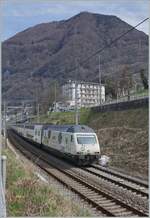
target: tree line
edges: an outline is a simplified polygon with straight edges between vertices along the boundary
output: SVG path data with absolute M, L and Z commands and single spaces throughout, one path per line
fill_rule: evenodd
M 138 79 L 133 78 L 133 74 L 129 68 L 128 66 L 124 66 L 121 71 L 120 75 L 117 76 L 119 77 L 113 78 L 109 78 L 109 77 L 103 80 L 105 85 L 106 95 L 107 96 L 109 96 L 114 99 L 126 96 L 130 99 L 131 93 L 133 92 L 137 93 L 136 92 L 143 87 L 146 91 L 148 88 L 148 78 L 144 69 L 141 69 L 139 72 L 140 81 L 139 84 L 136 80 Z

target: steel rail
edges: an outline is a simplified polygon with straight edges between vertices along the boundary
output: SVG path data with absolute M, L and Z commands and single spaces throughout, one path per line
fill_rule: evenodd
M 95 164 L 92 164 L 91 166 L 96 169 L 98 169 L 102 171 L 107 173 L 111 173 L 112 175 L 120 177 L 122 179 L 128 180 L 129 181 L 138 185 L 140 185 L 146 188 L 147 188 L 149 187 L 148 182 L 144 181 L 139 180 L 141 179 L 135 178 L 130 176 L 117 171 L 109 168 L 107 167 L 100 166 Z
M 148 190 L 147 189 L 145 190 L 145 187 L 141 186 L 142 187 L 134 187 L 134 183 L 132 184 L 128 184 L 128 181 L 124 179 L 119 177 L 120 176 L 115 176 L 114 178 L 114 174 L 112 178 L 111 177 L 112 174 L 107 172 L 107 176 L 105 171 L 105 175 L 103 174 L 102 173 L 100 169 L 96 172 L 94 172 L 91 168 L 91 167 L 88 168 L 82 168 L 83 170 L 88 172 L 96 176 L 112 183 L 128 190 L 130 190 L 134 193 L 136 193 L 144 197 L 149 198 Z M 141 189 L 143 189 L 144 187 L 144 190 Z
M 53 163 L 48 160 L 47 157 L 49 158 L 49 154 L 38 157 L 38 161 L 44 161 L 44 163 L 52 166 L 67 176 L 71 177 L 72 179 L 81 184 L 85 187 L 85 186 L 88 187 L 88 190 L 94 191 L 94 192 L 99 194 L 99 198 L 101 195 L 106 198 L 107 201 L 113 201 L 113 205 L 115 202 L 115 204 L 119 204 L 120 207 L 123 207 L 127 209 L 126 213 L 128 213 L 132 211 L 133 215 L 135 214 L 139 216 L 147 216 L 147 214 L 142 211 L 139 211 L 139 210 L 128 205 L 127 205 L 119 200 L 118 200 L 114 198 L 110 195 L 98 189 L 98 188 L 86 181 L 85 182 L 85 178 L 79 177 L 79 175 L 75 175 L 75 173 L 65 169 L 65 168 L 63 169 L 61 165 L 59 168 L 58 163 L 54 165 L 54 161 Z M 100 209 L 101 207 L 101 211 L 108 215 L 109 216 L 118 216 L 118 213 L 113 213 L 110 211 L 106 212 L 107 210 L 107 205 L 104 207 L 102 207 L 103 203 L 101 201 L 101 204 L 97 204 L 97 199 L 93 203 L 93 199 L 92 199 L 84 195 L 84 199 L 85 198 L 88 200 L 86 201 L 91 201 L 91 204 L 96 206 L 95 207 Z M 37 154 L 37 148 L 33 147 L 32 145 L 28 143 L 28 149 L 29 149 L 30 146 L 30 152 L 35 155 L 37 160 L 37 155 L 39 155 L 39 150 Z M 14 142 L 16 145 L 16 141 L 21 140 L 21 138 L 20 137 L 15 135 L 15 137 L 17 137 L 17 139 L 15 139 L 15 142 L 13 140 L 13 144 Z M 11 133 L 11 138 L 9 133 L 9 137 L 12 141 L 12 135 Z M 108 203 L 112 206 L 112 202 L 106 202 Z M 40 155 L 43 151 L 40 150 Z M 22 138 L 22 143 L 23 143 L 23 139 Z M 28 151 L 28 155 L 29 155 L 29 151 Z M 27 146 L 27 141 L 26 144 Z M 22 148 L 24 149 L 23 146 Z M 60 175 L 59 178 L 60 180 Z M 70 187 L 73 188 L 75 187 Z M 78 191 L 77 189 L 76 192 Z M 20 146 L 19 144 L 18 146 Z M 119 205 L 115 205 L 117 206 Z M 115 211 L 115 209 L 113 210 Z M 27 154 L 27 151 L 26 152 Z M 31 154 L 30 155 L 31 157 Z M 83 196 L 83 193 L 82 194 Z M 111 208 L 110 209 L 111 211 Z M 118 212 L 118 209 L 117 210 Z

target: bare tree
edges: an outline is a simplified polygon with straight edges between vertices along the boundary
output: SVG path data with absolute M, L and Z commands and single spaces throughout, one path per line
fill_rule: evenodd
M 131 88 L 132 90 L 133 84 L 133 80 L 132 75 L 130 71 L 128 66 L 124 66 L 122 70 L 121 76 L 119 82 L 119 86 L 122 97 L 123 96 L 127 95 L 128 96 L 128 100 L 130 100 Z
M 116 79 L 113 78 L 109 79 L 111 78 L 106 78 L 105 80 L 105 84 L 106 96 L 113 98 L 115 98 L 116 100 L 117 96 L 117 92 L 118 88 L 117 84 L 118 84 Z

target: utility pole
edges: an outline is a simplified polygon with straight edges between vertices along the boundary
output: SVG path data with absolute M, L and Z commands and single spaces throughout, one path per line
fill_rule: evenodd
M 1 141 L 2 137 L 0 137 L 0 217 L 6 218 L 6 206 L 5 195 L 4 184 L 2 179 L 5 179 L 3 178 L 2 177 L 2 139 Z M 0 122 L 2 119 L 2 108 L 0 103 Z M 1 66 L 0 69 L 0 81 L 2 81 L 2 75 Z M 2 88 L 0 91 L 0 98 L 2 101 Z M 0 135 L 2 131 L 1 132 L 2 128 L 1 130 L 2 125 L 1 127 L 1 121 L 0 124 Z M 0 60 L 2 56 L 1 53 L 1 48 L 0 50 Z M 2 11 L 2 7 L 0 7 L 0 14 Z M 2 22 L 0 22 L 0 27 L 2 24 Z
M 99 77 L 100 91 L 100 106 L 102 102 L 101 95 L 101 75 L 100 62 L 100 53 L 99 55 Z
M 6 119 L 6 112 L 7 110 L 6 101 L 4 101 L 4 146 L 6 149 L 7 145 L 7 132 Z
M 56 112 L 56 82 L 55 80 L 55 84 L 54 97 L 54 109 Z
M 4 192 L 5 194 L 6 180 L 6 161 L 7 157 L 4 155 L 1 156 L 2 161 L 1 164 L 2 177 L 3 189 L 4 187 Z
M 78 107 L 77 94 L 77 86 L 78 88 L 77 80 L 75 80 L 75 124 L 78 125 L 79 124 L 79 120 L 78 117 L 79 119 L 78 114 Z
M 120 101 L 119 100 L 119 81 L 117 79 L 116 86 L 116 93 L 117 91 L 116 96 L 116 102 Z
M 40 105 L 38 103 L 37 108 L 37 123 L 41 122 L 40 121 L 40 115 L 39 117 L 40 109 Z
M 25 105 L 24 101 L 22 102 L 21 115 L 21 120 L 23 120 L 24 109 L 24 105 Z
M 78 96 L 77 89 L 78 88 L 77 77 L 77 72 L 78 68 L 77 61 L 76 62 L 77 68 L 76 72 L 75 85 L 75 124 L 78 125 L 79 123 L 79 117 L 78 104 L 78 98 L 77 100 Z
M 75 47 L 76 49 L 76 47 L 74 43 L 74 40 L 73 42 L 73 46 L 74 56 L 76 68 L 75 75 L 75 124 L 78 125 L 79 123 L 78 108 L 78 99 L 77 101 L 78 95 L 77 90 L 78 86 L 77 79 L 78 68 L 78 64 L 77 59 L 75 55 L 76 51 Z M 74 30 L 74 34 L 77 35 L 77 26 Z

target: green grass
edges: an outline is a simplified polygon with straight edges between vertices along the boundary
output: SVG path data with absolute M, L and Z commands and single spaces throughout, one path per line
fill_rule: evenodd
M 70 216 L 92 216 L 87 209 L 83 209 L 73 202 L 63 198 L 55 188 L 51 188 L 43 183 L 32 173 L 32 169 L 30 169 L 22 163 L 21 163 L 9 149 L 5 149 L 4 153 L 7 157 L 7 181 L 6 188 L 7 192 L 6 196 L 7 202 L 7 215 L 10 216 Z
M 90 108 L 81 108 L 79 111 L 79 123 L 82 124 L 90 124 L 91 121 L 94 120 L 98 119 L 101 125 L 105 126 L 121 125 L 126 125 L 125 123 L 130 126 L 138 126 L 136 121 L 140 120 L 138 118 L 141 117 L 141 113 L 145 113 L 147 114 L 147 110 L 146 108 L 136 109 L 117 112 L 113 111 L 112 112 L 100 113 L 96 113 L 92 112 Z M 73 111 L 69 112 L 52 112 L 48 115 L 44 114 L 45 115 L 40 115 L 40 123 L 44 123 L 61 124 L 75 124 L 75 112 Z M 137 96 L 144 96 L 148 95 L 148 90 L 147 90 L 143 89 L 145 90 L 140 90 L 135 93 L 132 93 L 132 95 Z M 138 119 L 134 120 L 134 116 L 137 116 L 137 118 Z M 31 122 L 36 122 L 36 117 L 35 119 Z M 146 115 L 146 121 L 148 118 Z M 140 114 L 137 113 L 139 112 Z M 126 119 L 127 117 L 127 121 Z M 114 121 L 115 119 L 115 123 Z
M 148 96 L 149 94 L 149 90 L 147 89 L 142 89 L 144 90 L 139 90 L 132 94 L 133 95 L 139 97 L 144 96 Z
M 89 109 L 82 108 L 79 112 L 79 123 L 82 124 L 88 125 L 94 128 L 95 129 L 100 128 L 117 127 L 119 126 L 133 128 L 147 128 L 148 126 L 148 110 L 147 106 L 142 108 L 132 109 L 120 111 L 116 111 L 104 112 L 103 113 L 99 112 L 94 112 Z M 75 113 L 73 112 L 54 112 L 49 115 L 43 115 L 40 117 L 40 121 L 45 123 L 62 124 L 74 124 L 75 122 Z
M 47 115 L 41 115 L 40 118 L 40 122 L 43 123 L 47 123 L 60 124 L 64 124 L 66 123 L 70 124 L 74 123 L 74 113 L 72 112 L 52 112 L 51 114 Z
M 44 123 L 61 124 L 74 124 L 75 122 L 75 112 L 73 111 L 71 112 L 53 112 L 48 115 L 44 115 L 46 114 L 40 116 L 40 123 Z M 79 116 L 80 124 L 83 124 L 87 122 L 90 114 L 90 109 L 83 108 L 79 110 Z M 35 120 L 32 121 L 35 122 L 36 122 L 36 118 Z

